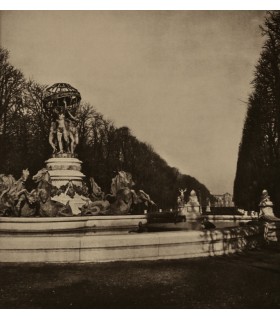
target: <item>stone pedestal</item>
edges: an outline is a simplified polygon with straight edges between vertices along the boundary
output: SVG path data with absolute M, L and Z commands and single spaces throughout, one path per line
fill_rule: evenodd
M 64 185 L 67 185 L 69 181 L 78 186 L 82 186 L 82 182 L 85 175 L 81 171 L 81 166 L 82 162 L 76 158 L 68 157 L 68 154 L 62 154 L 62 157 L 55 157 L 51 158 L 46 161 L 46 167 L 51 177 L 52 184 L 58 188 Z M 63 155 L 67 155 L 64 158 Z
M 82 187 L 83 179 L 85 176 L 81 171 L 81 166 L 82 162 L 78 159 L 70 156 L 72 155 L 65 153 L 51 158 L 46 161 L 46 167 L 50 175 L 51 179 L 51 183 L 58 188 L 64 185 L 66 185 L 71 181 L 75 185 Z M 74 215 L 80 214 L 80 208 L 87 202 L 81 196 L 76 193 L 73 198 L 66 194 L 61 194 L 52 198 L 54 200 L 66 204 L 68 201 Z
M 262 196 L 261 201 L 259 205 L 260 209 L 260 217 L 264 217 L 266 216 L 271 217 L 275 217 L 274 213 L 273 212 L 273 203 L 270 199 L 270 197 L 267 190 L 263 190 L 262 192 Z
M 273 210 L 273 206 L 266 206 L 264 207 L 260 207 L 260 216 L 266 216 L 275 217 Z
M 198 201 L 198 199 L 194 190 L 192 190 L 189 197 L 189 200 L 185 205 L 182 211 L 182 212 L 186 217 L 188 219 L 194 219 L 198 218 L 201 214 L 201 209 L 200 204 Z
M 199 203 L 198 205 L 192 205 L 188 203 L 185 206 L 186 209 L 188 213 L 200 214 L 200 207 Z
M 193 220 L 199 218 L 201 214 L 200 211 L 200 206 L 191 206 L 185 205 L 185 206 L 181 211 L 181 215 L 184 215 L 188 221 L 188 219 L 189 219 Z

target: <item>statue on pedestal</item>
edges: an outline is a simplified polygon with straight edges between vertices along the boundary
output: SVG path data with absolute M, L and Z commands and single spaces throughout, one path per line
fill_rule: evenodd
M 189 200 L 186 204 L 184 194 L 187 190 L 188 189 L 179 189 L 180 195 L 177 199 L 178 210 L 180 214 L 181 215 L 185 216 L 186 219 L 197 219 L 200 214 L 200 208 L 201 210 L 200 204 L 196 195 L 195 191 L 193 189 L 190 193 Z
M 200 204 L 198 200 L 198 196 L 197 198 L 196 193 L 193 189 L 190 193 L 189 200 L 186 205 L 187 209 L 187 212 L 191 213 L 196 215 L 200 213 Z
M 275 216 L 273 212 L 273 204 L 271 200 L 267 190 L 263 190 L 262 193 L 261 200 L 259 205 L 260 209 L 260 213 L 259 216 L 261 220 L 265 221 L 264 226 L 264 239 L 269 242 L 271 241 L 275 242 L 279 241 L 277 235 L 275 222 L 279 223 L 280 219 L 276 217 Z
M 187 189 L 179 189 L 180 195 L 179 197 L 178 195 L 177 202 L 178 208 L 179 210 L 183 208 L 185 204 L 185 191 L 186 193 Z
M 66 83 L 57 83 L 46 89 L 45 95 L 43 101 L 44 107 L 51 120 L 49 135 L 49 142 L 52 148 L 52 157 L 46 161 L 46 169 L 49 171 L 53 184 L 59 188 L 68 184 L 70 180 L 77 186 L 82 187 L 84 176 L 81 171 L 81 166 L 82 162 L 76 158 L 75 151 L 77 145 L 79 141 L 78 128 L 78 118 L 75 116 L 81 99 L 81 96 L 77 89 Z
M 209 213 L 211 212 L 211 203 L 209 198 L 207 198 L 206 201 L 207 205 L 206 208 L 206 212 Z
M 259 205 L 260 209 L 260 216 L 266 216 L 275 217 L 273 211 L 273 204 L 271 200 L 267 190 L 263 190 L 262 193 L 261 200 Z
M 58 156 L 65 154 L 69 154 L 74 158 L 74 152 L 79 140 L 77 126 L 78 120 L 75 116 L 75 112 L 81 99 L 80 93 L 74 88 L 68 84 L 62 83 L 58 83 L 50 87 L 46 90 L 46 94 L 44 98 L 44 104 L 45 108 L 52 118 L 52 120 L 49 135 L 49 142 L 53 150 L 53 155 Z

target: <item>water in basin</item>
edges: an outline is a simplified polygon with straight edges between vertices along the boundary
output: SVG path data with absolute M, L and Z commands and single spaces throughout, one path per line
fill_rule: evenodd
M 188 222 L 168 223 L 149 223 L 147 227 L 148 231 L 148 232 L 173 231 L 188 231 L 186 230 L 192 231 L 194 230 L 199 231 L 204 230 L 204 228 L 201 223 L 202 222 L 194 221 L 186 221 Z M 233 221 L 214 221 L 216 222 L 212 222 L 216 227 L 216 229 L 226 228 L 233 227 L 237 227 L 239 226 L 239 222 Z

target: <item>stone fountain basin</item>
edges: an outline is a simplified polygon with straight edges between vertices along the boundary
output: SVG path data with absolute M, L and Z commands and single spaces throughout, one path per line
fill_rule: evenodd
M 0 233 L 8 233 L 12 234 L 19 233 L 50 233 L 87 231 L 98 232 L 107 232 L 116 230 L 121 231 L 126 231 L 137 228 L 140 224 L 144 225 L 147 223 L 147 219 L 146 215 L 113 215 L 109 216 L 83 216 L 61 217 L 30 217 L 26 218 L 22 217 L 0 217 Z
M 91 225 L 95 225 L 99 221 L 99 226 L 104 229 L 105 225 L 112 230 L 112 224 L 117 229 L 124 224 L 120 216 L 110 217 L 85 217 L 63 218 L 0 218 L 0 225 L 1 229 L 0 236 L 0 262 L 19 263 L 80 263 L 97 262 L 139 260 L 177 259 L 221 255 L 228 254 L 256 247 L 263 240 L 263 229 L 260 225 L 225 228 L 213 230 L 188 230 L 140 233 L 129 232 L 127 228 L 125 233 L 87 232 L 81 232 Z M 140 222 L 145 222 L 145 216 L 121 216 L 126 222 L 126 226 L 136 226 Z M 65 232 L 59 232 L 63 227 Z

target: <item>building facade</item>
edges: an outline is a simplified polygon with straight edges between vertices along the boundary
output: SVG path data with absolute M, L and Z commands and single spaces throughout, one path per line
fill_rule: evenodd
M 229 193 L 224 193 L 226 194 L 218 195 L 214 195 L 215 199 L 216 199 L 214 205 L 216 207 L 234 207 L 235 205 L 233 201 L 233 196 Z

